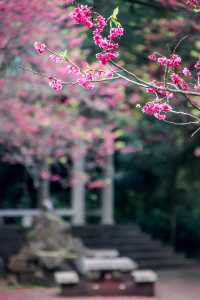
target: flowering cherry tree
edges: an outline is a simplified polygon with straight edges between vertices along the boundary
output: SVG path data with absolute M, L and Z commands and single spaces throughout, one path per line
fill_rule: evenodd
M 88 188 L 103 187 L 106 183 L 106 179 L 102 180 L 88 176 L 84 172 L 71 175 L 71 179 L 62 177 L 60 172 L 52 173 L 56 166 L 63 165 L 67 166 L 67 161 L 79 159 L 83 154 L 88 157 L 85 162 L 89 175 L 98 163 L 104 169 L 106 159 L 116 150 L 126 149 L 125 145 L 119 141 L 122 135 L 118 129 L 120 125 L 120 118 L 131 119 L 132 113 L 129 107 L 131 103 L 124 101 L 125 86 L 120 78 L 107 85 L 104 79 L 113 79 L 113 68 L 104 67 L 98 62 L 89 65 L 86 61 L 89 50 L 79 51 L 84 39 L 84 28 L 75 25 L 72 17 L 68 17 L 70 13 L 59 1 L 48 1 L 44 7 L 40 1 L 33 0 L 29 2 L 22 0 L 18 6 L 15 1 L 7 3 L 3 1 L 0 2 L 1 25 L 2 29 L 0 35 L 2 48 L 0 69 L 3 74 L 1 108 L 1 123 L 0 138 L 3 151 L 2 159 L 12 163 L 19 163 L 25 166 L 31 176 L 38 191 L 40 204 L 48 194 L 48 186 L 50 181 L 59 181 L 63 186 L 76 185 L 82 177 Z M 30 43 L 37 37 L 46 42 L 35 42 L 34 45 L 37 55 L 30 56 Z M 93 69 L 97 80 L 103 81 L 97 86 L 93 81 Z M 47 80 L 49 86 L 44 86 L 40 76 Z M 55 51 L 50 49 L 65 49 L 67 43 L 67 51 Z M 19 68 L 14 69 L 12 65 L 16 61 Z M 116 38 L 116 33 L 112 32 L 112 40 Z M 57 93 L 52 95 L 49 87 Z M 63 85 L 67 85 L 67 89 L 63 92 Z M 21 61 L 26 62 L 26 68 L 22 65 Z M 81 149 L 76 145 L 81 143 Z M 44 54 L 48 54 L 45 61 Z M 65 1 L 65 5 L 71 1 Z M 27 68 L 30 72 L 24 72 Z M 34 78 L 31 72 L 36 75 Z

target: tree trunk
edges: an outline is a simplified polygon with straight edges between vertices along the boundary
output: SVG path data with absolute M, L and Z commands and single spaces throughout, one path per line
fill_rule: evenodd
M 40 209 L 44 208 L 45 204 L 47 205 L 48 201 L 50 201 L 50 179 L 48 177 L 49 172 L 49 168 L 48 166 L 44 161 L 43 165 L 41 162 L 41 168 L 40 166 L 38 177 L 39 177 L 37 181 L 38 181 L 37 192 L 37 198 L 38 208 Z M 45 173 L 42 175 L 46 175 L 44 179 L 44 176 L 43 177 L 43 178 L 41 176 L 42 173 Z
M 50 184 L 49 180 L 45 179 L 40 179 L 38 190 L 38 207 L 39 209 L 44 208 L 45 201 L 49 201 L 50 199 Z

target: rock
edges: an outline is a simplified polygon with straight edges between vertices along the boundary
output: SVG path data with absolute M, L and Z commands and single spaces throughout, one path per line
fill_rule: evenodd
M 63 262 L 66 258 L 66 251 L 63 249 L 55 251 L 49 251 L 37 250 L 37 252 L 35 252 L 35 254 L 42 265 L 46 268 L 50 270 L 56 269 L 57 268 L 62 265 Z
M 8 267 L 12 272 L 17 273 L 22 273 L 27 270 L 28 266 L 26 257 L 23 256 L 19 254 L 20 255 L 15 255 L 10 258 Z
M 20 274 L 32 272 L 32 273 L 41 271 L 46 270 L 52 271 L 60 269 L 61 271 L 63 265 L 66 265 L 66 261 L 86 254 L 87 250 L 79 239 L 73 237 L 70 232 L 70 227 L 57 215 L 52 211 L 42 211 L 40 215 L 35 218 L 33 222 L 33 228 L 28 232 L 26 245 L 22 248 L 18 254 L 11 257 L 9 263 L 9 268 L 12 272 Z

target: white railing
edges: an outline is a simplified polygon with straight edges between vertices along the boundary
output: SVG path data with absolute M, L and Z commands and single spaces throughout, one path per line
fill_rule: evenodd
M 31 217 L 39 215 L 40 211 L 39 209 L 3 209 L 1 210 L 0 211 L 0 217 L 2 218 L 11 217 L 23 217 L 27 216 Z M 59 209 L 54 211 L 60 216 L 73 216 L 74 213 L 72 209 Z
M 15 208 L 17 209 L 0 209 L 0 223 L 3 224 L 5 218 L 22 218 L 22 225 L 26 227 L 27 227 L 31 226 L 33 218 L 34 217 L 38 215 L 39 215 L 40 211 L 39 209 L 19 209 Z M 70 209 L 55 209 L 55 213 L 60 216 L 63 217 L 70 217 L 70 219 L 73 219 L 73 217 L 75 214 L 74 210 L 69 208 Z M 90 211 L 86 211 L 86 216 L 91 216 L 100 217 L 101 215 L 101 210 L 88 210 Z

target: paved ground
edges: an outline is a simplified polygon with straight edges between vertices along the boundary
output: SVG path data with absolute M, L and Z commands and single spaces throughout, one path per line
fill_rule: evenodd
M 67 300 L 89 300 L 105 300 L 105 297 L 101 297 L 81 298 L 71 298 L 61 297 L 57 294 L 57 290 L 53 289 L 46 289 L 34 288 L 30 290 L 24 289 L 13 289 L 0 291 L 0 300 Z M 155 298 L 143 297 L 106 297 L 106 300 L 152 300 L 156 300 Z
M 159 282 L 157 288 L 157 298 L 134 297 L 106 297 L 106 300 L 200 300 L 200 267 L 196 266 L 195 268 L 190 268 L 171 271 L 165 271 L 159 272 Z M 66 300 L 88 300 L 87 298 L 71 298 L 59 297 L 57 289 L 43 289 L 39 288 L 25 289 L 20 288 L 16 289 L 12 288 L 7 289 L 4 285 L 0 285 L 0 300 Z M 95 300 L 105 300 L 105 297 L 96 297 L 88 299 Z
M 200 266 L 196 266 L 193 268 L 189 268 L 171 271 L 165 271 L 159 272 L 159 283 L 157 287 L 157 296 L 158 300 L 200 300 Z

